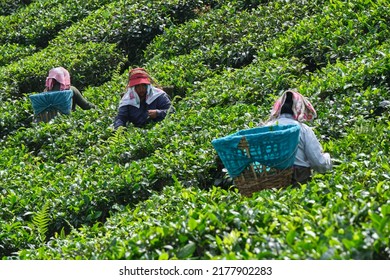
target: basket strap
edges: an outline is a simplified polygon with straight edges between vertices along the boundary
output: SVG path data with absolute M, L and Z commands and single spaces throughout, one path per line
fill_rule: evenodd
M 247 141 L 245 136 L 243 136 L 240 141 L 239 146 L 240 147 L 247 152 L 246 153 L 246 154 L 248 158 L 251 158 L 251 156 L 248 142 Z M 257 172 L 255 172 L 255 170 L 252 164 L 249 164 L 249 166 L 256 179 L 257 179 Z

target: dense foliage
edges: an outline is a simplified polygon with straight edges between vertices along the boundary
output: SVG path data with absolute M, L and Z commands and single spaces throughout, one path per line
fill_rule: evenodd
M 386 39 L 390 36 L 390 5 L 388 1 L 342 0 L 312 0 L 154 1 L 119 0 L 115 1 L 34 1 L 1 2 L 0 33 L 0 258 L 11 259 L 390 259 L 390 214 L 389 113 L 376 116 L 372 113 L 380 101 L 389 99 L 390 79 L 390 45 Z M 239 193 L 215 159 L 216 153 L 211 144 L 212 140 L 242 129 L 255 127 L 265 120 L 276 97 L 287 88 L 295 88 L 310 99 L 317 109 L 318 118 L 312 125 L 324 148 L 336 161 L 333 171 L 326 174 L 316 174 L 311 182 L 300 187 L 262 191 L 246 198 Z M 128 69 L 133 66 L 146 67 L 162 86 L 171 86 L 170 92 L 176 111 L 160 123 L 143 128 L 112 129 L 120 94 L 125 87 Z M 98 108 L 87 111 L 77 110 L 68 116 L 60 115 L 48 123 L 34 123 L 28 95 L 42 90 L 48 69 L 61 65 L 70 70 L 73 84 Z

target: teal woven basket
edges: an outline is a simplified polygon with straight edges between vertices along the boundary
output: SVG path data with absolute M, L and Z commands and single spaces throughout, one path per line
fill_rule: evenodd
M 263 184 L 269 175 L 279 174 L 283 170 L 290 170 L 294 162 L 299 140 L 300 125 L 273 125 L 253 128 L 239 131 L 235 133 L 212 141 L 212 144 L 228 172 L 229 176 L 234 179 L 245 174 L 246 177 L 250 176 L 252 178 L 243 178 L 238 182 L 247 182 L 247 184 Z M 270 186 L 273 186 L 271 181 Z
M 62 91 L 51 91 L 34 94 L 29 96 L 30 100 L 31 100 L 34 112 L 37 115 L 45 111 L 58 111 L 64 114 L 70 114 L 71 110 L 72 102 L 73 90 L 64 90 Z

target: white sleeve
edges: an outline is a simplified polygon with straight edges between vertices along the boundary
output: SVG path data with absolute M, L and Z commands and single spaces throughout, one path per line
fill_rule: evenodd
M 318 172 L 323 173 L 332 169 L 332 164 L 330 156 L 328 153 L 323 153 L 322 147 L 313 131 L 310 127 L 306 126 L 305 128 L 304 143 L 305 154 L 311 166 L 314 170 Z

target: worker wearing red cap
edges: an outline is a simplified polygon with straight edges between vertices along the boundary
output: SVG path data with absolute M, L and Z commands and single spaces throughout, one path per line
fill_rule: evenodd
M 135 68 L 129 71 L 129 81 L 125 92 L 120 101 L 118 112 L 114 122 L 114 128 L 116 129 L 122 126 L 126 126 L 129 121 L 137 127 L 142 127 L 151 122 L 157 122 L 162 120 L 166 117 L 167 113 L 171 109 L 171 102 L 169 96 L 162 90 L 152 85 L 153 80 L 144 68 Z

